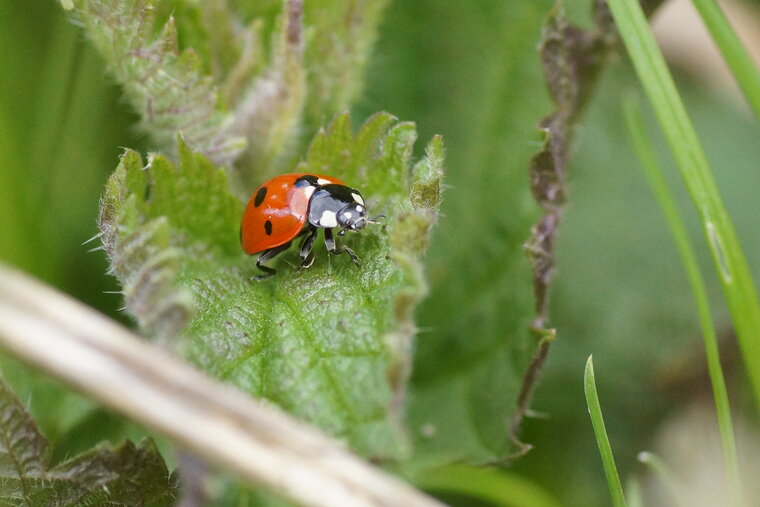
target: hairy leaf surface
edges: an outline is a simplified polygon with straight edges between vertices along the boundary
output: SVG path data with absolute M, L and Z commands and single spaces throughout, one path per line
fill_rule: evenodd
M 417 257 L 424 251 L 440 198 L 443 156 L 441 138 L 435 138 L 428 147 L 428 155 L 412 167 L 410 159 L 416 136 L 415 127 L 382 113 L 371 117 L 354 135 L 348 115 L 339 116 L 328 129 L 317 134 L 305 158 L 294 171 L 331 174 L 362 190 L 373 213 L 385 213 L 388 222 L 337 239 L 351 246 L 363 262 L 359 269 L 345 256 L 329 257 L 319 241 L 315 247 L 316 261 L 308 271 L 295 269 L 296 251 L 284 253 L 276 264 L 279 274 L 261 283 L 249 279 L 259 271 L 238 245 L 242 204 L 229 192 L 226 173 L 180 143 L 180 161 L 176 166 L 161 156 L 151 156 L 146 166 L 136 152 L 127 151 L 109 182 L 102 202 L 101 229 L 114 272 L 124 286 L 127 309 L 135 316 L 144 332 L 167 341 L 187 326 L 183 342 L 177 344 L 186 357 L 212 375 L 235 384 L 255 396 L 268 398 L 292 413 L 346 440 L 361 453 L 382 456 L 398 456 L 405 450 L 405 439 L 400 427 L 400 411 L 408 372 L 414 327 L 410 312 L 426 290 Z
M 70 0 L 61 2 L 81 24 L 141 119 L 142 128 L 151 136 L 158 151 L 175 154 L 177 134 L 182 134 L 186 144 L 215 162 L 230 167 L 234 192 L 240 198 L 262 174 L 273 175 L 297 160 L 304 143 L 327 120 L 349 108 L 361 89 L 362 75 L 387 1 L 332 0 L 315 4 L 294 0 L 257 5 L 232 1 L 187 2 L 180 0 L 129 0 L 121 3 L 98 0 Z
M 245 146 L 245 141 L 232 131 L 230 114 L 220 99 L 217 87 L 195 52 L 191 50 L 180 51 L 174 19 L 170 17 L 162 27 L 159 34 L 154 33 L 156 21 L 154 3 L 149 0 L 129 0 L 125 2 L 105 2 L 97 0 L 74 0 L 63 4 L 72 11 L 86 30 L 93 44 L 99 51 L 140 117 L 143 128 L 149 132 L 159 147 L 167 150 L 172 148 L 178 132 L 182 132 L 190 145 L 222 163 L 234 160 Z

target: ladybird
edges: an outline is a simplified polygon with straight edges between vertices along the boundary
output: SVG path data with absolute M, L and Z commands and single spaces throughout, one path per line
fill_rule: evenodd
M 358 231 L 382 216 L 369 218 L 364 200 L 360 192 L 331 176 L 306 173 L 291 173 L 277 176 L 265 182 L 252 195 L 243 214 L 240 232 L 242 248 L 249 255 L 259 254 L 255 265 L 265 274 L 252 277 L 257 280 L 263 280 L 275 274 L 276 270 L 263 264 L 289 248 L 294 238 L 303 237 L 300 246 L 301 269 L 310 267 L 314 260 L 312 248 L 320 228 L 324 230 L 325 243 L 328 251 L 335 255 L 347 253 L 355 265 L 359 266 L 359 259 L 348 246 L 336 246 L 333 229 L 339 228 L 337 235 L 342 236 L 348 231 Z

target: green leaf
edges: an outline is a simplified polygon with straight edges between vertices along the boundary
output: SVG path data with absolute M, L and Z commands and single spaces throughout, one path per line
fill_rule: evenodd
M 175 166 L 162 156 L 152 156 L 145 167 L 138 153 L 127 151 L 108 185 L 102 201 L 101 222 L 104 244 L 114 272 L 123 285 L 127 310 L 135 316 L 144 333 L 167 341 L 187 326 L 182 343 L 177 343 L 184 355 L 210 374 L 236 385 L 255 396 L 268 398 L 298 416 L 346 440 L 360 453 L 377 456 L 400 456 L 406 447 L 400 420 L 415 328 L 411 312 L 426 290 L 418 257 L 426 247 L 428 231 L 435 220 L 443 174 L 443 148 L 440 138 L 433 138 L 425 156 L 413 169 L 410 162 L 416 129 L 382 112 L 369 119 L 354 135 L 348 114 L 339 116 L 329 128 L 318 133 L 297 171 L 331 174 L 362 190 L 374 212 L 387 215 L 387 225 L 370 227 L 345 239 L 362 259 L 361 269 L 341 257 L 319 255 L 310 270 L 297 270 L 287 266 L 294 254 L 282 254 L 277 277 L 259 283 L 249 279 L 258 272 L 253 259 L 243 254 L 238 242 L 242 204 L 230 193 L 226 173 L 180 143 L 180 162 Z
M 4 382 L 0 379 L 0 502 L 4 505 L 38 505 L 55 506 L 102 505 L 106 504 L 159 506 L 172 505 L 176 494 L 176 485 L 152 440 L 146 439 L 136 446 L 128 441 L 117 447 L 102 444 L 82 454 L 51 467 L 48 443 L 26 411 Z
M 310 27 L 305 56 L 305 64 L 308 69 L 309 100 L 306 105 L 305 118 L 306 125 L 313 126 L 321 124 L 325 116 L 331 117 L 349 108 L 362 91 L 363 77 L 366 64 L 377 35 L 377 29 L 389 0 L 376 0 L 372 2 L 359 2 L 355 0 L 324 0 L 319 2 L 304 2 L 304 18 L 306 26 Z
M 361 89 L 361 78 L 387 1 L 360 3 L 353 0 L 332 0 L 315 4 L 293 0 L 278 2 L 279 11 L 268 5 L 254 7 L 218 0 L 196 3 L 168 0 L 132 0 L 117 3 L 100 0 L 76 0 L 64 3 L 83 26 L 141 118 L 142 127 L 152 136 L 160 151 L 174 154 L 176 135 L 181 132 L 187 145 L 221 165 L 231 165 L 233 190 L 240 198 L 264 175 L 272 176 L 292 164 L 301 152 L 301 133 L 312 134 L 324 121 L 349 108 Z
M 573 128 L 602 66 L 611 40 L 609 19 L 601 7 L 597 13 L 598 29 L 586 32 L 569 24 L 561 7 L 550 12 L 541 37 L 540 62 L 534 46 L 539 33 L 528 28 L 540 26 L 550 8 L 536 3 L 503 12 L 504 19 L 518 19 L 525 23 L 498 31 L 501 39 L 478 41 L 479 45 L 506 49 L 471 72 L 492 77 L 488 89 L 493 103 L 466 106 L 478 110 L 477 124 L 459 134 L 471 143 L 457 181 L 451 181 L 456 189 L 444 208 L 445 230 L 435 238 L 430 272 L 434 295 L 422 305 L 421 326 L 432 328 L 430 335 L 421 335 L 413 384 L 416 403 L 411 409 L 412 423 L 424 465 L 463 460 L 481 463 L 503 459 L 529 449 L 518 440 L 519 427 L 555 333 L 546 327 L 548 316 L 548 289 L 554 269 L 553 249 L 565 199 L 565 182 Z M 538 154 L 524 135 L 549 108 L 531 84 L 541 81 L 538 64 L 542 62 L 545 80 L 556 109 L 538 124 L 543 138 Z M 453 15 L 457 20 L 464 16 L 470 22 L 495 22 L 467 12 Z M 491 73 L 483 70 L 490 64 L 501 70 Z M 531 190 L 539 206 L 530 201 Z
M 491 467 L 477 467 L 458 464 L 454 464 L 443 467 L 431 469 L 412 477 L 414 484 L 428 491 L 453 494 L 459 497 L 469 497 L 478 500 L 487 505 L 511 507 L 557 507 L 561 504 L 552 495 L 537 484 L 515 473 L 511 473 Z
M 420 465 L 435 465 L 456 461 L 489 461 L 511 453 L 507 421 L 514 411 L 522 377 L 537 343 L 527 333 L 533 309 L 529 264 L 522 247 L 539 212 L 531 201 L 526 168 L 534 151 L 530 134 L 538 118 L 548 110 L 548 102 L 536 85 L 542 79 L 535 49 L 540 26 L 551 2 L 488 3 L 477 7 L 456 3 L 439 10 L 437 1 L 423 1 L 390 11 L 386 26 L 393 27 L 383 52 L 388 62 L 401 62 L 380 69 L 368 82 L 378 79 L 383 96 L 370 98 L 370 102 L 392 103 L 398 110 L 410 110 L 427 119 L 428 128 L 442 129 L 445 139 L 456 139 L 447 152 L 447 184 L 441 221 L 432 240 L 426 262 L 431 295 L 420 307 L 418 322 L 421 330 L 417 343 L 410 394 L 409 427 L 415 441 L 415 458 Z M 402 64 L 412 58 L 429 62 L 421 80 L 419 65 Z M 419 22 L 431 13 L 430 24 Z
M 223 164 L 234 160 L 245 146 L 245 140 L 231 130 L 231 116 L 219 102 L 217 89 L 211 77 L 203 69 L 202 62 L 192 50 L 179 51 L 177 31 L 173 18 L 169 18 L 158 35 L 154 34 L 155 15 L 152 2 L 148 0 L 131 0 L 124 2 L 107 2 L 96 0 L 75 0 L 68 5 L 84 28 L 141 118 L 142 127 L 149 132 L 159 147 L 168 151 L 173 148 L 177 133 L 182 132 L 188 143 Z

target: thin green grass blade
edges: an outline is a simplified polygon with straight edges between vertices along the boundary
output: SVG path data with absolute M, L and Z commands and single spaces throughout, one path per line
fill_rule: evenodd
M 692 0 L 708 30 L 721 52 L 736 81 L 759 120 L 760 118 L 760 72 L 723 12 L 715 0 Z
M 726 475 L 731 493 L 733 505 L 740 505 L 741 484 L 738 463 L 736 445 L 733 429 L 727 390 L 720 362 L 718 345 L 713 323 L 705 284 L 698 265 L 696 255 L 672 195 L 669 190 L 651 143 L 647 137 L 637 101 L 630 96 L 623 101 L 627 129 L 638 157 L 642 164 L 651 187 L 666 218 L 687 274 L 695 300 L 704 342 L 706 358 L 715 401 Z
M 669 72 L 637 0 L 609 0 L 609 6 L 640 80 L 652 105 L 700 218 L 732 317 L 743 357 L 757 403 L 760 407 L 760 304 L 746 259 L 739 243 L 735 230 L 723 204 L 705 155 Z
M 584 389 L 588 408 L 603 464 L 606 478 L 614 507 L 625 507 L 626 503 L 620 479 L 618 474 L 609 440 L 606 431 L 596 388 L 593 367 L 592 355 L 588 357 L 584 375 Z

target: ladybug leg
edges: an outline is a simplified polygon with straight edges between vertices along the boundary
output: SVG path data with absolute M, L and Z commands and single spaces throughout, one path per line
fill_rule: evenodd
M 325 228 L 325 242 L 327 249 L 331 254 L 338 255 L 344 252 L 348 254 L 353 262 L 357 267 L 360 266 L 359 260 L 355 253 L 348 247 L 344 245 L 337 248 L 333 235 L 333 230 L 329 228 Z
M 257 257 L 256 265 L 264 274 L 251 277 L 251 280 L 261 281 L 273 276 L 276 272 L 276 270 L 270 267 L 262 265 L 263 263 L 273 258 L 282 252 L 288 249 L 291 243 L 291 241 L 283 245 L 266 250 Z
M 311 266 L 314 261 L 314 257 L 312 251 L 313 245 L 317 237 L 318 229 L 313 227 L 307 234 L 303 240 L 300 247 L 301 268 L 307 268 Z

